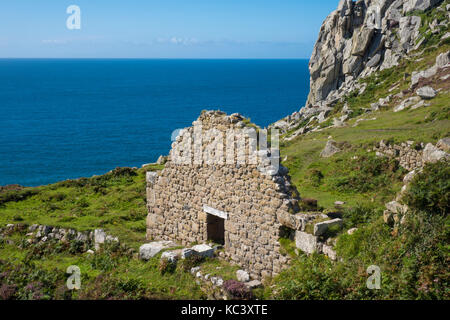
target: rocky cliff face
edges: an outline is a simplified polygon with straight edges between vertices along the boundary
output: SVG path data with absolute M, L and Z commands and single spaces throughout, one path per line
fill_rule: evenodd
M 330 14 L 323 24 L 310 61 L 311 89 L 306 106 L 305 112 L 311 112 L 311 109 L 326 108 L 345 93 L 357 88 L 356 78 L 366 76 L 377 70 L 381 70 L 395 66 L 401 58 L 418 45 L 419 29 L 421 25 L 421 18 L 410 14 L 416 10 L 426 10 L 442 2 L 438 0 L 359 0 L 355 2 L 348 0 L 341 0 L 336 11 Z
M 440 4 L 443 0 L 359 0 L 355 2 L 351 0 L 341 0 L 337 9 L 328 16 L 321 27 L 318 40 L 315 45 L 309 65 L 310 73 L 310 92 L 305 107 L 293 115 L 296 121 L 329 111 L 338 100 L 349 93 L 356 90 L 364 91 L 364 87 L 356 80 L 362 77 L 366 77 L 374 72 L 396 66 L 403 57 L 407 56 L 409 52 L 419 48 L 424 39 L 420 37 L 421 17 L 413 14 L 418 11 L 428 10 Z M 290 116 L 288 122 L 292 120 Z

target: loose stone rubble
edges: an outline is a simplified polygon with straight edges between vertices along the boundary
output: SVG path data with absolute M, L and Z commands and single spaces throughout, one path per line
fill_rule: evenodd
M 28 227 L 29 233 L 26 234 L 28 243 L 33 243 L 46 242 L 50 240 L 55 240 L 63 242 L 77 241 L 85 245 L 86 248 L 94 246 L 95 250 L 99 250 L 102 245 L 109 242 L 115 242 L 119 243 L 119 239 L 110 235 L 107 235 L 103 229 L 96 229 L 92 231 L 87 231 L 81 232 L 74 229 L 62 228 L 45 225 L 34 224 Z M 14 229 L 21 226 L 21 224 L 9 224 L 4 228 L 0 228 L 0 234 L 6 231 Z M 86 250 L 93 252 L 91 249 Z

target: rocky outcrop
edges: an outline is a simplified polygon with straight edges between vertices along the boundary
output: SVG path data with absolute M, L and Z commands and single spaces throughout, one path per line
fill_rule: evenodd
M 445 151 L 441 150 L 430 143 L 428 143 L 423 151 L 423 162 L 426 163 L 434 163 L 444 159 L 449 160 L 450 160 L 450 155 L 445 152 Z
M 421 17 L 407 14 L 415 10 L 426 10 L 435 6 L 442 1 L 436 0 L 372 0 L 360 1 L 341 0 L 337 9 L 324 22 L 310 62 L 311 82 L 311 91 L 305 108 L 329 104 L 345 89 L 358 88 L 354 80 L 360 75 L 365 76 L 378 69 L 385 69 L 395 66 L 401 57 L 416 47 L 421 23 Z
M 324 148 L 321 153 L 320 156 L 326 158 L 330 157 L 337 153 L 341 151 L 341 150 L 337 145 L 337 143 L 333 140 L 329 140 Z
M 446 137 L 438 141 L 436 147 L 448 153 L 450 152 L 450 137 Z
M 325 121 L 328 113 L 336 103 L 351 92 L 363 93 L 367 87 L 358 80 L 375 72 L 397 66 L 400 60 L 406 57 L 425 43 L 425 38 L 420 38 L 421 17 L 413 12 L 432 9 L 440 4 L 443 0 L 341 0 L 336 10 L 329 15 L 323 23 L 309 63 L 310 75 L 310 92 L 305 107 L 298 112 L 277 122 L 277 126 L 284 132 L 296 129 L 291 138 L 307 132 L 308 120 L 312 121 L 315 116 L 318 123 Z M 435 73 L 435 68 L 421 74 L 413 74 L 413 83 L 422 77 L 428 77 Z M 448 63 L 448 55 L 443 55 L 439 63 L 441 67 Z M 336 126 L 342 126 L 344 120 L 336 119 Z M 298 127 L 301 122 L 306 122 L 300 128 Z
M 119 239 L 108 234 L 102 229 L 96 229 L 92 231 L 78 231 L 74 229 L 56 227 L 45 225 L 40 225 L 34 224 L 28 227 L 27 240 L 28 243 L 43 243 L 49 241 L 56 241 L 66 243 L 73 241 L 82 244 L 87 250 L 94 245 L 95 250 L 99 250 L 101 246 L 107 243 L 112 243 L 114 242 L 119 243 Z M 0 228 L 0 234 L 7 233 L 23 227 L 25 226 L 21 224 L 9 224 L 4 228 Z
M 429 86 L 424 86 L 426 87 L 419 88 L 416 93 L 422 98 L 425 99 L 431 99 L 437 96 L 437 91 L 433 89 L 433 88 Z
M 341 0 L 337 9 L 327 18 L 323 24 L 310 61 L 311 89 L 304 113 L 315 109 L 319 111 L 321 107 L 332 104 L 335 99 L 340 96 L 342 92 L 358 88 L 355 79 L 361 75 L 365 76 L 378 69 L 385 69 L 396 65 L 401 57 L 414 48 L 418 39 L 421 22 L 421 17 L 407 14 L 415 10 L 426 10 L 442 2 L 437 0 L 369 0 L 361 1 Z
M 436 63 L 431 67 L 425 70 L 419 71 L 415 71 L 412 73 L 411 80 L 411 87 L 414 88 L 416 87 L 421 79 L 427 79 L 432 77 L 436 75 L 436 74 L 440 69 L 449 68 L 450 68 L 450 51 L 448 51 L 437 56 L 436 61 Z
M 422 11 L 434 6 L 441 2 L 440 0 L 406 0 L 404 6 L 404 12 L 407 13 L 418 10 Z

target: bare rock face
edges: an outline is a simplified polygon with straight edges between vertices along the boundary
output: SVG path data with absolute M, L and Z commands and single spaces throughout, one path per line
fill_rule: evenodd
M 317 237 L 311 234 L 304 232 L 300 231 L 296 231 L 295 235 L 296 247 L 308 254 L 310 254 L 314 252 L 320 253 L 322 252 L 323 244 L 319 242 Z
M 426 87 L 419 88 L 416 92 L 421 98 L 426 99 L 431 99 L 435 97 L 436 97 L 437 93 L 433 88 L 429 86 L 424 86 Z
M 434 145 L 430 143 L 428 144 L 427 144 L 423 152 L 423 162 L 426 163 L 434 163 L 444 159 L 450 159 L 450 155 L 434 146 Z
M 362 27 L 360 31 L 358 33 L 354 33 L 352 41 L 353 41 L 353 46 L 352 55 L 355 56 L 363 56 L 367 53 L 366 52 L 374 34 L 375 30 L 374 28 Z
M 320 156 L 326 158 L 330 157 L 337 153 L 341 151 L 337 146 L 336 142 L 332 140 L 329 140 L 326 145 L 324 149 L 321 153 Z
M 421 18 L 417 16 L 408 16 L 400 18 L 399 29 L 400 44 L 403 49 L 407 51 L 411 50 L 414 47 L 415 41 L 418 38 L 420 25 L 421 25 Z
M 436 67 L 439 68 L 443 68 L 449 66 L 450 62 L 450 51 L 443 53 L 439 55 L 436 59 Z
M 407 13 L 417 10 L 426 10 L 443 1 L 439 0 L 406 0 L 404 6 L 404 12 Z
M 250 280 L 250 276 L 249 276 L 248 272 L 247 272 L 243 270 L 238 270 L 236 273 L 237 280 L 241 282 L 248 282 Z
M 450 152 L 450 137 L 446 137 L 438 141 L 437 146 L 436 144 L 437 148 L 438 148 L 446 152 Z
M 156 255 L 162 250 L 176 246 L 175 242 L 169 241 L 156 241 L 154 242 L 149 243 L 142 245 L 139 249 L 139 254 L 140 258 L 144 260 L 148 260 Z
M 330 106 L 345 94 L 354 90 L 361 90 L 360 84 L 356 81 L 358 77 L 370 75 L 372 72 L 396 66 L 401 58 L 413 49 L 417 49 L 421 17 L 410 14 L 416 10 L 427 10 L 441 3 L 441 0 L 359 0 L 355 2 L 350 0 L 341 0 L 337 9 L 328 16 L 322 26 L 310 60 L 310 93 L 305 107 L 299 112 L 305 117 L 318 114 Z M 441 64 L 448 63 L 444 55 Z

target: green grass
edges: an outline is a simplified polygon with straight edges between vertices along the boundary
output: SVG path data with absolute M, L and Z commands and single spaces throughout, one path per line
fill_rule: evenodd
M 54 284 L 48 284 L 49 293 L 48 298 L 57 298 L 55 290 L 59 287 L 64 287 L 67 276 L 66 271 L 69 266 L 75 265 L 80 268 L 82 279 L 81 290 L 70 293 L 72 299 L 194 299 L 204 299 L 205 296 L 190 274 L 178 269 L 173 273 L 160 274 L 159 268 L 159 255 L 145 262 L 126 255 L 121 252 L 117 253 L 112 250 L 106 249 L 91 255 L 86 253 L 82 254 L 71 254 L 66 251 L 50 251 L 39 257 L 35 256 L 31 246 L 19 250 L 16 245 L 4 244 L 0 246 L 0 259 L 8 261 L 0 264 L 0 272 L 10 273 L 7 282 L 20 286 L 20 292 L 24 291 L 26 286 L 21 286 L 19 280 L 27 284 L 38 281 L 43 282 L 42 276 L 29 276 L 29 270 L 28 266 L 41 275 L 51 274 L 55 276 Z M 139 289 L 128 292 L 120 287 L 130 283 L 139 285 Z
M 431 40 L 425 45 L 426 49 L 414 59 L 402 61 L 398 67 L 376 73 L 360 81 L 368 85 L 364 94 L 351 93 L 344 101 L 337 104 L 332 115 L 338 117 L 345 102 L 355 112 L 347 127 L 339 128 L 328 128 L 301 136 L 291 141 L 282 143 L 281 157 L 286 159 L 283 164 L 290 169 L 292 180 L 302 197 L 318 199 L 319 207 L 333 210 L 335 200 L 346 201 L 343 211 L 344 229 L 336 231 L 338 262 L 332 262 L 325 256 L 315 254 L 311 256 L 291 254 L 295 245 L 290 239 L 280 239 L 284 252 L 290 252 L 293 259 L 291 267 L 272 280 L 263 292 L 263 298 L 290 299 L 450 299 L 448 287 L 450 280 L 447 270 L 450 254 L 448 240 L 450 221 L 448 214 L 448 162 L 427 167 L 424 174 L 415 180 L 406 197 L 412 213 L 404 224 L 392 229 L 383 222 L 382 214 L 386 203 L 393 200 L 403 184 L 402 178 L 406 172 L 389 160 L 375 157 L 373 147 L 381 140 L 399 143 L 407 141 L 436 143 L 439 139 L 450 136 L 449 108 L 450 94 L 447 89 L 428 102 L 431 106 L 394 113 L 391 109 L 415 93 L 409 92 L 402 99 L 392 100 L 388 107 L 384 107 L 379 111 L 364 115 L 364 110 L 379 99 L 409 89 L 411 81 L 410 73 L 431 67 L 435 62 L 436 56 L 450 49 L 448 42 L 435 46 Z M 382 271 L 382 290 L 367 290 L 366 285 L 367 275 L 366 270 L 369 265 L 378 265 Z M 342 151 L 329 158 L 323 158 L 319 156 L 330 136 L 342 145 Z M 443 81 L 436 81 L 431 85 L 436 89 L 444 87 Z M 355 227 L 359 229 L 352 235 L 347 235 L 346 230 Z M 376 117 L 374 121 L 363 121 L 353 127 L 358 119 L 370 119 Z M 433 13 L 425 13 L 428 18 Z M 388 92 L 395 85 L 395 90 Z
M 146 206 L 145 181 L 145 171 L 158 170 L 164 168 L 158 164 L 140 169 L 117 169 L 104 175 L 90 178 L 83 178 L 75 180 L 69 180 L 46 186 L 25 189 L 18 191 L 4 191 L 0 196 L 0 221 L 1 225 L 12 223 L 41 224 L 74 229 L 81 231 L 102 228 L 112 235 L 117 236 L 123 241 L 136 248 L 145 240 L 145 218 L 147 214 Z
M 446 7 L 450 2 L 449 0 L 444 0 L 440 7 L 444 9 L 443 11 L 440 11 L 436 8 L 429 10 L 425 12 L 421 11 L 414 11 L 407 14 L 410 16 L 419 16 L 421 19 L 421 26 L 419 30 L 420 36 L 418 37 L 418 41 L 424 37 L 427 45 L 430 46 L 436 45 L 440 43 L 440 40 L 444 34 L 449 31 L 449 26 L 444 27 L 440 26 L 441 31 L 437 34 L 432 34 L 431 30 L 429 27 L 429 25 L 433 20 L 438 19 L 439 22 L 443 21 L 447 19 L 446 14 L 447 14 Z
M 450 216 L 431 215 L 421 212 L 415 212 L 406 224 L 402 225 L 396 235 L 392 235 L 392 230 L 383 222 L 381 215 L 374 215 L 374 219 L 371 223 L 360 225 L 357 231 L 353 235 L 341 234 L 338 239 L 336 250 L 340 259 L 335 263 L 323 255 L 314 254 L 310 256 L 302 254 L 293 257 L 291 267 L 270 281 L 265 288 L 263 298 L 288 299 L 391 299 L 450 299 L 448 268 L 449 251 L 448 238 L 450 227 Z M 367 268 L 372 265 L 378 265 L 381 270 L 381 290 L 370 290 L 365 286 L 368 278 Z
M 313 132 L 299 137 L 291 141 L 281 143 L 281 158 L 287 156 L 287 160 L 282 163 L 290 169 L 290 173 L 293 182 L 296 186 L 302 197 L 314 198 L 319 200 L 320 205 L 326 208 L 332 207 L 333 203 L 338 200 L 346 201 L 350 206 L 362 202 L 378 202 L 381 206 L 386 199 L 392 198 L 401 189 L 401 183 L 399 179 L 391 179 L 392 184 L 384 186 L 376 192 L 344 192 L 336 188 L 331 181 L 346 177 L 342 170 L 347 164 L 352 162 L 353 157 L 360 157 L 367 154 L 367 149 L 372 149 L 374 145 L 383 139 L 398 143 L 408 141 L 436 143 L 439 139 L 450 136 L 449 105 L 450 93 L 441 92 L 435 99 L 428 101 L 432 106 L 419 108 L 415 110 L 406 110 L 396 113 L 389 109 L 357 117 L 348 122 L 348 126 L 341 128 L 328 128 L 318 132 Z M 325 145 L 330 135 L 336 142 L 346 142 L 347 147 L 344 151 L 326 159 L 319 156 Z M 319 171 L 323 175 L 319 186 L 316 180 L 312 181 L 310 176 L 315 171 Z M 357 119 L 363 118 L 371 119 L 375 116 L 376 120 L 364 121 L 353 127 Z M 369 102 L 364 103 L 359 100 L 359 106 L 369 108 Z M 385 97 L 387 93 L 383 94 L 377 94 Z
M 240 267 L 236 265 L 232 265 L 227 262 L 222 261 L 217 259 L 208 259 L 201 264 L 201 271 L 203 275 L 209 274 L 212 276 L 220 276 L 223 280 L 227 280 L 236 279 L 236 271 L 240 269 Z
M 393 200 L 403 185 L 402 178 L 406 172 L 389 160 L 375 157 L 374 146 L 382 140 L 398 143 L 407 141 L 436 143 L 439 139 L 450 136 L 450 94 L 446 88 L 428 102 L 431 106 L 395 113 L 391 110 L 402 101 L 415 94 L 410 90 L 412 72 L 426 69 L 434 65 L 437 55 L 450 50 L 449 41 L 443 43 L 438 40 L 448 29 L 443 28 L 440 34 L 435 36 L 427 35 L 427 42 L 418 49 L 416 58 L 401 61 L 397 67 L 379 72 L 359 81 L 368 85 L 363 95 L 353 91 L 343 101 L 336 104 L 330 116 L 338 118 L 345 103 L 353 111 L 352 118 L 344 128 L 329 128 L 330 120 L 321 125 L 322 131 L 312 132 L 281 144 L 281 158 L 286 160 L 282 164 L 290 169 L 290 175 L 301 196 L 318 200 L 319 208 L 334 210 L 334 202 L 338 200 L 347 202 L 343 208 L 344 228 L 336 231 L 338 261 L 333 262 L 323 255 L 295 255 L 295 243 L 288 239 L 280 239 L 282 251 L 293 258 L 291 267 L 270 281 L 262 293 L 262 298 L 291 299 L 449 299 L 449 277 L 447 269 L 450 255 L 448 240 L 450 221 L 448 214 L 448 162 L 427 167 L 424 174 L 417 178 L 406 197 L 412 211 L 405 223 L 392 229 L 383 222 L 382 214 L 386 203 Z M 378 265 L 382 272 L 381 290 L 367 290 L 366 285 L 367 275 L 366 270 L 369 265 Z M 365 114 L 365 109 L 370 109 L 370 104 L 401 91 L 407 94 L 402 98 L 393 100 L 379 111 Z M 330 137 L 342 145 L 342 151 L 329 158 L 321 158 L 320 154 Z M 437 10 L 419 14 L 427 24 L 437 15 Z M 436 89 L 442 88 L 447 84 L 438 80 L 430 84 Z M 359 229 L 349 236 L 346 230 L 355 227 Z M 377 119 L 361 122 L 354 128 L 357 119 Z M 422 34 L 427 28 L 421 27 Z M 285 135 L 289 137 L 293 130 Z M 442 5 L 450 4 L 448 0 Z

